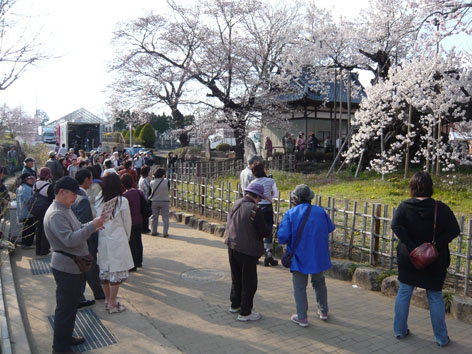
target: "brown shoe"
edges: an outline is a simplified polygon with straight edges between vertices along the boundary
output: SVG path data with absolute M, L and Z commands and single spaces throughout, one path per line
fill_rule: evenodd
M 84 337 L 80 336 L 72 336 L 71 343 L 71 345 L 79 345 L 85 342 L 85 341 Z

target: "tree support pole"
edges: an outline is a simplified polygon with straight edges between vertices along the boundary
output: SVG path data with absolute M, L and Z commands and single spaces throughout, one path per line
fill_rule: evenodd
M 412 108 L 412 106 L 410 102 L 409 109 L 408 119 L 407 130 L 407 141 L 405 157 L 405 164 L 404 179 L 408 178 L 409 171 L 410 147 L 409 141 L 410 137 L 409 138 L 411 128 Z
M 352 130 L 351 130 L 346 138 L 344 142 L 340 147 L 338 152 L 328 172 L 326 177 L 329 177 L 333 170 L 337 161 L 338 161 L 345 146 L 349 140 L 352 132 Z

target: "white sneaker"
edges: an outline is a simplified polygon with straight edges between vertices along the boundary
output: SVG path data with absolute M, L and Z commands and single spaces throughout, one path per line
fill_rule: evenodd
M 320 317 L 321 320 L 327 320 L 328 318 L 328 314 L 323 314 L 318 308 L 318 313 Z
M 231 313 L 238 313 L 240 311 L 240 307 L 236 308 L 233 308 L 231 307 L 227 310 Z
M 262 315 L 260 313 L 256 312 L 252 312 L 251 314 L 246 316 L 238 315 L 237 320 L 242 321 L 255 321 L 261 319 Z

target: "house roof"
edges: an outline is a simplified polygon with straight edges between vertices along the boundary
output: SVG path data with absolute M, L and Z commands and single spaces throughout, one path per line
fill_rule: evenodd
M 55 121 L 50 123 L 55 125 L 55 124 L 67 122 L 79 123 L 92 124 L 103 124 L 106 122 L 96 116 L 85 109 L 84 108 L 80 108 L 80 109 L 66 115 Z
M 337 93 L 336 98 L 336 102 L 339 102 L 340 81 L 337 81 L 335 86 L 334 82 L 326 82 L 322 84 L 322 89 L 319 88 L 320 84 L 313 81 L 311 73 L 304 72 L 296 81 L 294 80 L 292 84 L 293 92 L 283 94 L 279 97 L 286 102 L 293 102 L 305 99 L 316 102 L 323 103 L 333 103 L 335 100 L 335 87 Z M 359 81 L 357 73 L 352 73 L 351 103 L 355 104 L 359 104 L 366 95 L 362 85 Z M 348 88 L 345 82 L 342 87 L 342 102 L 347 104 L 348 100 Z

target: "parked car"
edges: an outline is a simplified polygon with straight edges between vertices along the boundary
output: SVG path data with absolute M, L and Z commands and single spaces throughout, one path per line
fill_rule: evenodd
M 127 147 L 124 149 L 130 156 L 134 156 L 135 154 L 145 150 L 145 148 L 140 145 L 134 145 L 131 147 Z

